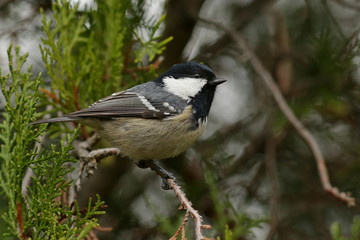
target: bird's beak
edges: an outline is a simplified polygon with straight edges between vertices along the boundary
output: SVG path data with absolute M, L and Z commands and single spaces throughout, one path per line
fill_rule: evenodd
M 215 85 L 216 86 L 223 83 L 227 81 L 226 79 L 221 78 L 217 78 L 213 80 L 209 83 L 212 85 Z

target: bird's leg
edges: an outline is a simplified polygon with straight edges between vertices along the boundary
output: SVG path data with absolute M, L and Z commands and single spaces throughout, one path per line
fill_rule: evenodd
M 166 181 L 167 179 L 171 179 L 176 180 L 176 179 L 172 173 L 163 168 L 159 165 L 153 160 L 141 160 L 135 164 L 140 168 L 149 168 L 158 174 L 162 179 L 162 186 L 161 184 L 162 189 L 167 190 L 171 189 L 169 185 L 168 185 Z

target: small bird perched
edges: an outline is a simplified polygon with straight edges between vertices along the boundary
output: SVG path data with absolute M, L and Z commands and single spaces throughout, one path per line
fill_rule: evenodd
M 210 68 L 202 64 L 191 62 L 174 65 L 167 71 L 152 81 L 133 87 L 124 91 L 118 92 L 99 100 L 86 109 L 74 112 L 61 117 L 36 121 L 31 124 L 77 121 L 98 129 L 101 136 L 109 140 L 113 147 L 120 148 L 121 154 L 136 161 L 145 160 L 158 160 L 170 158 L 180 154 L 193 144 L 203 132 L 206 124 L 207 118 L 217 85 L 227 81 L 217 77 Z

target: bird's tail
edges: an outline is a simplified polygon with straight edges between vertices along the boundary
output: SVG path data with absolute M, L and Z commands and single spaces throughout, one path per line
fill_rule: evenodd
M 77 119 L 66 117 L 58 117 L 56 118 L 44 119 L 33 122 L 28 125 L 35 125 L 45 123 L 51 123 L 64 122 L 77 121 Z

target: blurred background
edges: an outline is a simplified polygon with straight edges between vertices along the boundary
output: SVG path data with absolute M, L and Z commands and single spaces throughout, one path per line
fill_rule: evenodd
M 161 162 L 162 166 L 174 173 L 187 195 L 206 222 L 214 227 L 208 234 L 225 239 L 224 233 L 227 226 L 233 233 L 232 239 L 276 239 L 287 240 L 334 239 L 330 230 L 333 223 L 338 222 L 345 237 L 351 237 L 351 225 L 355 216 L 359 215 L 360 177 L 360 109 L 359 52 L 360 4 L 357 0 L 319 0 L 315 1 L 267 0 L 150 0 L 142 3 L 144 22 L 167 15 L 155 33 L 163 39 L 172 36 L 173 40 L 166 45 L 166 50 L 162 53 L 163 59 L 156 72 L 160 73 L 176 63 L 187 61 L 198 61 L 209 65 L 218 76 L 229 80 L 218 88 L 205 133 L 193 147 L 177 158 Z M 95 231 L 98 239 L 167 239 L 175 232 L 183 217 L 183 212 L 178 211 L 178 201 L 172 191 L 165 191 L 160 188 L 161 181 L 158 176 L 148 170 L 138 169 L 129 159 L 112 159 L 101 163 L 94 175 L 86 181 L 78 197 L 79 203 L 86 205 L 89 197 L 98 193 L 108 206 L 106 214 L 98 219 L 102 227 L 112 227 L 112 231 Z M 41 28 L 41 8 L 51 17 L 52 0 L 0 0 L 0 68 L 7 66 L 6 51 L 10 43 L 21 46 L 22 52 L 29 52 L 28 64 L 32 64 L 34 74 L 41 72 L 44 79 L 50 83 L 39 49 L 40 39 L 45 36 Z M 324 155 L 332 183 L 342 191 L 350 192 L 356 200 L 356 207 L 351 207 L 324 192 L 312 153 L 278 108 L 263 80 L 250 64 L 249 59 L 223 31 L 199 19 L 202 18 L 221 23 L 232 31 L 241 34 L 250 44 L 258 57 L 277 83 L 282 93 L 297 116 L 315 137 Z M 72 0 L 72 5 L 80 1 L 79 10 L 84 11 L 89 8 L 96 8 L 96 2 Z M 0 108 L 3 108 L 3 99 L 0 95 Z M 135 5 L 140 1 L 129 1 Z

